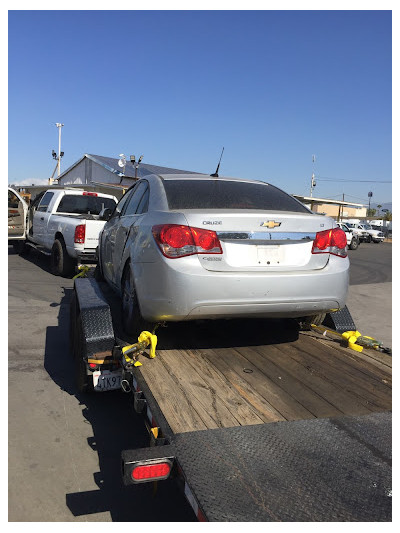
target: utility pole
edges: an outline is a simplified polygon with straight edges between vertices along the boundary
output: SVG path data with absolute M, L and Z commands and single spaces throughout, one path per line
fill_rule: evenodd
M 314 170 L 311 177 L 310 193 L 310 197 L 312 197 L 313 193 L 313 189 L 316 185 L 315 178 Z M 316 158 L 316 156 L 314 155 L 312 155 L 312 161 L 314 165 Z
M 53 149 L 52 151 L 52 155 L 53 159 L 57 161 L 57 163 L 52 175 L 50 179 L 49 180 L 49 185 L 53 185 L 53 177 L 55 173 L 56 170 L 58 170 L 58 177 L 60 176 L 61 172 L 61 159 L 65 153 L 61 151 L 61 128 L 65 125 L 61 123 L 57 123 L 55 124 L 59 131 L 59 137 L 58 156 L 57 154 Z
M 64 125 L 65 124 L 57 123 L 56 122 L 56 126 L 59 130 L 59 139 L 58 158 L 58 177 L 60 176 L 61 164 L 61 158 L 63 154 L 61 156 L 61 129 Z

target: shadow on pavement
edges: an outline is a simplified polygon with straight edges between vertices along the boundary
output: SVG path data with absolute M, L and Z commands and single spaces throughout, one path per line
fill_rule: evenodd
M 74 383 L 74 368 L 72 355 L 69 349 L 69 303 L 73 289 L 64 289 L 64 295 L 60 303 L 52 306 L 59 306 L 58 325 L 47 328 L 44 367 L 54 382 L 65 392 L 76 397 L 82 407 L 82 415 L 92 425 L 93 437 L 88 438 L 88 445 L 98 453 L 99 471 L 92 474 L 98 490 L 66 494 L 66 505 L 74 516 L 83 516 L 89 514 L 110 511 L 112 521 L 195 521 L 195 516 L 190 506 L 174 481 L 170 480 L 159 483 L 157 493 L 153 497 L 153 484 L 125 487 L 122 482 L 120 460 L 121 450 L 132 449 L 148 446 L 149 438 L 142 419 L 135 413 L 127 395 L 119 392 L 79 394 Z

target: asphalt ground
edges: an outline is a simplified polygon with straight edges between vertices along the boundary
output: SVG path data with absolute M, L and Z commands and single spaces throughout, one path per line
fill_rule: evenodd
M 69 322 L 69 305 L 73 284 L 72 280 L 55 277 L 49 273 L 49 259 L 33 251 L 27 258 L 18 257 L 9 246 L 8 254 L 9 306 L 8 340 L 9 344 L 8 432 L 9 438 L 9 522 L 159 522 L 183 522 L 196 520 L 192 510 L 175 483 L 169 480 L 160 484 L 154 496 L 152 484 L 127 487 L 122 485 L 120 473 L 120 453 L 124 449 L 148 446 L 148 436 L 141 418 L 135 414 L 125 395 L 119 392 L 91 395 L 80 395 L 74 386 L 72 359 L 69 352 L 68 334 Z M 389 345 L 391 338 L 391 244 L 362 243 L 357 250 L 349 252 L 351 265 L 349 301 L 348 305 L 359 329 L 363 334 L 375 336 Z

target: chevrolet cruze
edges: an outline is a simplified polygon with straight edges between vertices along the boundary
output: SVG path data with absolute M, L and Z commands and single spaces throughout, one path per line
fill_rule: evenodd
M 103 213 L 108 220 L 101 233 L 99 244 L 99 269 L 108 284 L 121 295 L 123 323 L 126 333 L 135 336 L 152 322 L 249 317 L 308 317 L 309 322 L 320 323 L 326 312 L 344 307 L 348 288 L 349 266 L 345 234 L 331 218 L 314 213 L 298 201 L 273 185 L 264 182 L 193 174 L 150 175 L 139 180 L 122 198 L 113 213 Z

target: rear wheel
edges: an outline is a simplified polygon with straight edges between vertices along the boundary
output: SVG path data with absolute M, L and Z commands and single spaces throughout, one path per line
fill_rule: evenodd
M 371 235 L 368 235 L 366 238 L 366 242 L 369 243 L 373 240 L 372 239 Z
M 150 322 L 144 320 L 141 314 L 139 306 L 131 269 L 129 262 L 125 267 L 122 279 L 122 321 L 125 332 L 130 338 L 137 338 L 141 332 L 145 330 L 150 331 L 153 326 Z
M 64 241 L 61 239 L 55 239 L 51 252 L 51 270 L 53 274 L 58 276 L 67 277 L 73 273 L 74 262 L 72 258 L 68 255 Z

